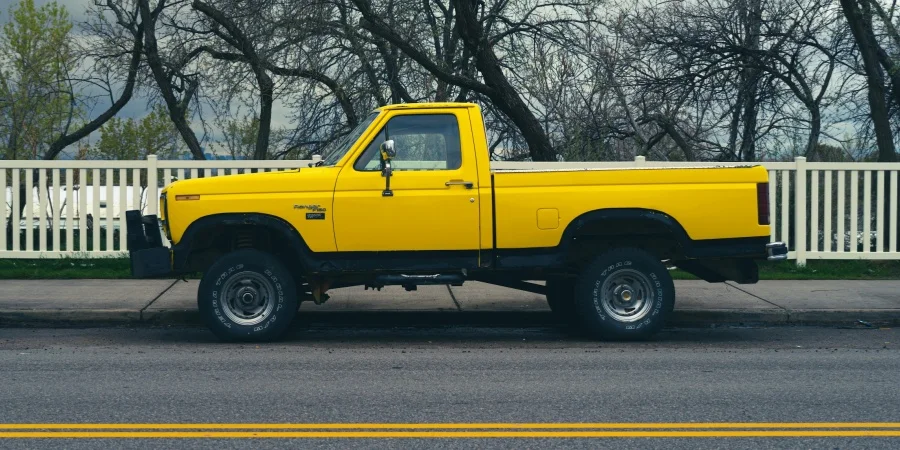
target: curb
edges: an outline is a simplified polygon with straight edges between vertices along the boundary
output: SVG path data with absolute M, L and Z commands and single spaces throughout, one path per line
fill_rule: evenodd
M 459 312 L 437 311 L 380 310 L 376 311 L 338 311 L 304 312 L 294 320 L 302 326 L 323 327 L 361 326 L 366 327 L 435 327 L 458 326 L 527 327 L 560 325 L 550 311 L 463 311 Z M 730 310 L 676 310 L 667 323 L 671 327 L 743 326 L 747 325 L 768 326 L 802 325 L 817 326 L 846 326 L 853 325 L 886 326 L 900 325 L 900 309 L 866 310 L 795 310 L 773 309 L 757 310 L 734 309 Z M 197 310 L 161 310 L 147 311 L 119 310 L 55 310 L 0 310 L 0 326 L 13 327 L 82 327 L 91 326 L 104 327 L 127 326 L 202 326 Z
M 112 310 L 108 309 L 102 310 L 81 309 L 71 310 L 54 309 L 50 310 L 0 310 L 0 326 L 32 326 L 39 327 L 43 326 L 54 327 L 94 325 L 101 326 L 117 326 L 125 324 L 137 324 L 141 322 L 140 311 L 132 310 Z
M 667 322 L 667 326 L 692 327 L 705 327 L 719 325 L 767 325 L 774 326 L 791 324 L 789 311 L 782 309 L 730 309 L 728 310 L 675 310 L 672 316 Z
M 825 324 L 834 325 L 851 323 L 856 325 L 861 321 L 866 322 L 874 326 L 889 326 L 900 325 L 900 309 L 887 309 L 883 310 L 796 310 L 790 311 L 790 322 L 799 325 L 808 325 Z

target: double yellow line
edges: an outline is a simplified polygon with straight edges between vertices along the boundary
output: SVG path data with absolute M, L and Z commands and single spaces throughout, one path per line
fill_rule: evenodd
M 900 422 L 806 422 L 718 423 L 409 423 L 255 424 L 249 423 L 213 424 L 165 423 L 73 424 L 0 424 L 0 438 L 276 438 L 688 438 L 779 437 L 900 437 Z

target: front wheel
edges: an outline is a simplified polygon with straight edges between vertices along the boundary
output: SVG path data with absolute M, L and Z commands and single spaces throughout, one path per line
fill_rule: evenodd
M 575 307 L 586 331 L 595 337 L 603 339 L 628 340 L 646 339 L 661 329 L 674 303 L 675 295 L 674 284 L 667 269 L 657 258 L 645 251 L 634 248 L 622 248 L 612 250 L 599 256 L 583 270 L 576 285 L 575 298 Z
M 198 291 L 198 306 L 201 317 L 213 333 L 219 338 L 226 341 L 269 341 L 278 338 L 286 331 L 297 311 L 298 305 L 295 283 L 290 273 L 274 256 L 254 249 L 242 249 L 227 254 L 214 263 L 203 276 Z

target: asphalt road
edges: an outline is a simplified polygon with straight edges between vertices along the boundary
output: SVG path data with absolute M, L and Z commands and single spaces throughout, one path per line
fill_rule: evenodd
M 760 328 L 672 329 L 650 343 L 614 343 L 577 340 L 551 328 L 353 328 L 330 326 L 297 328 L 286 341 L 275 344 L 245 345 L 216 343 L 205 330 L 178 328 L 109 329 L 0 329 L 0 424 L 35 424 L 31 430 L 0 429 L 0 448 L 115 446 L 119 448 L 172 447 L 452 448 L 491 447 L 514 448 L 634 448 L 833 447 L 898 448 L 900 437 L 721 437 L 721 430 L 704 428 L 710 423 L 774 422 L 753 430 L 785 432 L 784 423 L 811 422 L 894 422 L 888 432 L 900 433 L 900 329 Z M 232 438 L 3 439 L 11 432 L 42 432 L 41 427 L 56 424 L 125 424 L 133 429 L 105 431 L 161 433 L 142 424 L 190 424 L 191 429 L 167 432 L 221 432 L 306 433 L 298 424 L 352 424 L 326 433 L 361 433 L 370 437 L 346 438 Z M 476 424 L 538 423 L 539 427 L 474 429 L 475 433 L 586 432 L 566 427 L 574 423 L 629 423 L 587 433 L 646 432 L 647 423 L 676 423 L 673 428 L 651 433 L 684 433 L 686 423 L 698 422 L 706 437 L 504 437 L 480 438 L 415 435 L 449 423 Z M 386 429 L 417 437 L 389 438 L 371 437 L 372 430 L 354 424 L 419 424 L 417 428 Z M 236 425 L 234 430 L 211 429 L 218 424 L 290 424 L 289 430 L 258 429 L 259 425 Z M 435 431 L 471 433 L 469 428 Z M 97 432 L 78 428 L 67 432 Z

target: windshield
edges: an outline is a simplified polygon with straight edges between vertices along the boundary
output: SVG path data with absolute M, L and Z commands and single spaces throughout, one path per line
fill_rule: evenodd
M 334 141 L 325 147 L 322 153 L 322 165 L 330 166 L 335 164 L 348 152 L 350 148 L 381 112 L 375 110 L 360 123 L 347 135 Z

